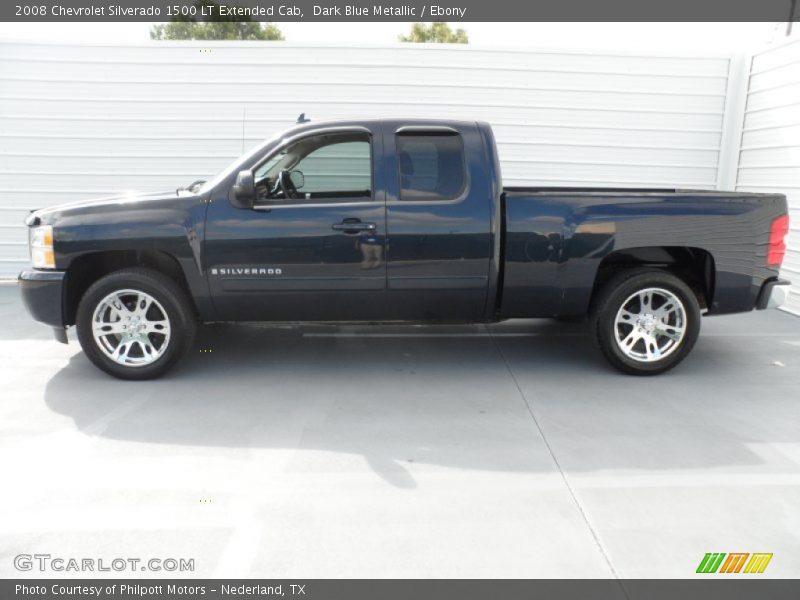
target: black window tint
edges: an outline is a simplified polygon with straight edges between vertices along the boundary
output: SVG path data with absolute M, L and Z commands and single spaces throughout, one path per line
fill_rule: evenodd
M 436 201 L 454 199 L 460 195 L 465 185 L 465 170 L 462 139 L 459 135 L 397 135 L 398 166 L 400 186 L 400 200 L 425 200 Z

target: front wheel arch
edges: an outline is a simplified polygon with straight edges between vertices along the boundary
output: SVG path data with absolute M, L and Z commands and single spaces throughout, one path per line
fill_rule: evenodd
M 65 325 L 75 325 L 79 302 L 90 287 L 102 278 L 117 271 L 138 268 L 159 272 L 178 283 L 192 303 L 192 307 L 196 315 L 197 310 L 194 304 L 185 272 L 176 257 L 163 251 L 130 249 L 86 253 L 74 258 L 67 268 L 63 301 Z

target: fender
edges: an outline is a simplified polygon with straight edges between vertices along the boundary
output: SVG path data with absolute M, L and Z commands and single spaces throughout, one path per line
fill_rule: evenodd
M 201 319 L 213 321 L 215 317 L 209 295 L 203 261 L 203 243 L 205 235 L 205 218 L 208 205 L 207 196 L 191 195 L 179 196 L 174 192 L 139 196 L 124 196 L 60 206 L 36 212 L 42 224 L 54 224 L 54 246 L 57 269 L 69 272 L 72 265 L 107 253 L 136 255 L 158 252 L 173 258 L 180 267 Z

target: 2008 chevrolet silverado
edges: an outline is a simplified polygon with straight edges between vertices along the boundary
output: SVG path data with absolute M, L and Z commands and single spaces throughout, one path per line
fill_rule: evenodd
M 781 303 L 788 283 L 778 278 L 789 223 L 784 195 L 651 189 L 503 188 L 492 128 L 486 123 L 431 120 L 368 120 L 326 123 L 304 122 L 259 146 L 212 179 L 166 193 L 119 197 L 36 210 L 27 218 L 33 268 L 19 275 L 24 301 L 34 318 L 55 328 L 57 338 L 66 342 L 66 326 L 75 325 L 84 353 L 102 370 L 124 379 L 146 379 L 164 374 L 191 345 L 198 321 L 415 321 L 488 322 L 517 317 L 590 317 L 591 333 L 608 361 L 629 374 L 658 374 L 676 365 L 689 353 L 699 334 L 701 314 L 734 313 Z

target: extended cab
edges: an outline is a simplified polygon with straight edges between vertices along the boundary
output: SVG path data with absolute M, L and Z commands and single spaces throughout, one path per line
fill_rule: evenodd
M 66 341 L 66 327 L 75 325 L 84 352 L 98 367 L 120 378 L 145 379 L 161 375 L 190 347 L 198 321 L 365 321 L 490 322 L 508 318 L 589 316 L 592 335 L 611 364 L 630 374 L 655 374 L 672 367 L 687 355 L 699 334 L 701 314 L 737 313 L 781 303 L 787 284 L 778 277 L 789 222 L 784 195 L 657 189 L 503 188 L 494 137 L 488 123 L 392 119 L 301 124 L 265 142 L 208 181 L 160 194 L 130 195 L 36 210 L 28 218 L 33 269 L 19 274 L 24 301 L 34 318 L 55 328 L 58 339 Z

